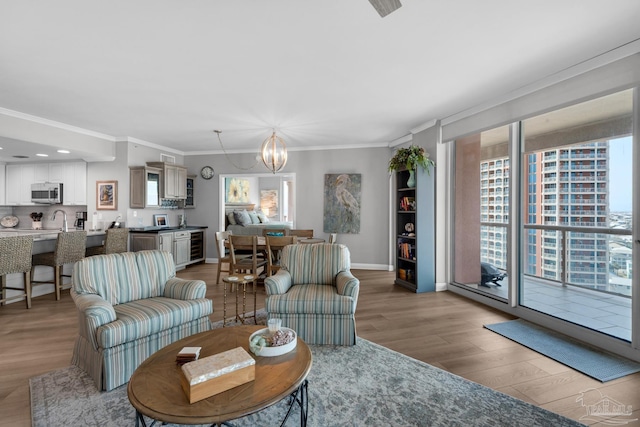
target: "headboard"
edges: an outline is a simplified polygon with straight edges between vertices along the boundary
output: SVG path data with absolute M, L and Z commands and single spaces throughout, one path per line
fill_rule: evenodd
M 253 203 L 226 203 L 225 206 L 225 231 L 226 229 L 229 224 L 228 218 L 227 214 L 232 212 L 236 210 L 243 210 L 251 211 L 255 209 L 255 204 Z

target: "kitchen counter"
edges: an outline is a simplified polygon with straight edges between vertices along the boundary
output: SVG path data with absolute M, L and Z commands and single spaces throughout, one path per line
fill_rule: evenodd
M 133 228 L 129 229 L 131 233 L 160 233 L 180 231 L 192 231 L 203 230 L 208 228 L 208 226 L 188 226 L 183 228 L 176 226 L 172 227 L 147 226 L 149 227 Z
M 0 231 L 0 238 L 14 236 L 32 235 L 34 238 L 34 242 L 48 240 L 56 240 L 58 235 L 62 231 L 59 229 L 44 229 L 40 230 L 28 229 L 2 228 Z M 107 232 L 104 230 L 87 230 L 87 237 L 98 236 L 104 236 Z M 68 231 L 76 231 L 75 229 L 71 229 Z

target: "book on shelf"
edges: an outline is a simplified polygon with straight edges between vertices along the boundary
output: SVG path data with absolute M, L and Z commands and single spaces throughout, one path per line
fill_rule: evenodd
M 415 209 L 415 198 L 413 197 L 405 196 L 400 199 L 400 210 L 405 211 L 414 211 Z

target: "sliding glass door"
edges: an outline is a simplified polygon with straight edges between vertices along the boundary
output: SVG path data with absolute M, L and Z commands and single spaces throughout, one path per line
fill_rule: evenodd
M 559 109 L 512 124 L 481 132 L 455 141 L 453 209 L 453 283 L 473 292 L 576 324 L 622 340 L 631 341 L 634 242 L 632 237 L 634 183 L 632 178 L 634 154 L 633 131 L 633 90 L 629 89 Z M 509 219 L 509 206 L 519 219 L 515 223 Z
M 631 337 L 632 260 L 633 252 L 632 229 L 632 200 L 633 190 L 632 169 L 633 149 L 632 90 L 627 90 L 531 118 L 523 122 L 524 142 L 522 161 L 523 191 L 523 268 L 520 281 L 519 304 L 558 318 L 629 341 Z

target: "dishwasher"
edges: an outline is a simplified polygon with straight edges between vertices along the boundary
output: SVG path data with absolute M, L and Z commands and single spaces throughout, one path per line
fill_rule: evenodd
M 174 234 L 173 245 L 175 261 L 176 267 L 184 267 L 188 263 L 190 259 L 191 245 L 191 231 L 178 231 L 173 233 Z

